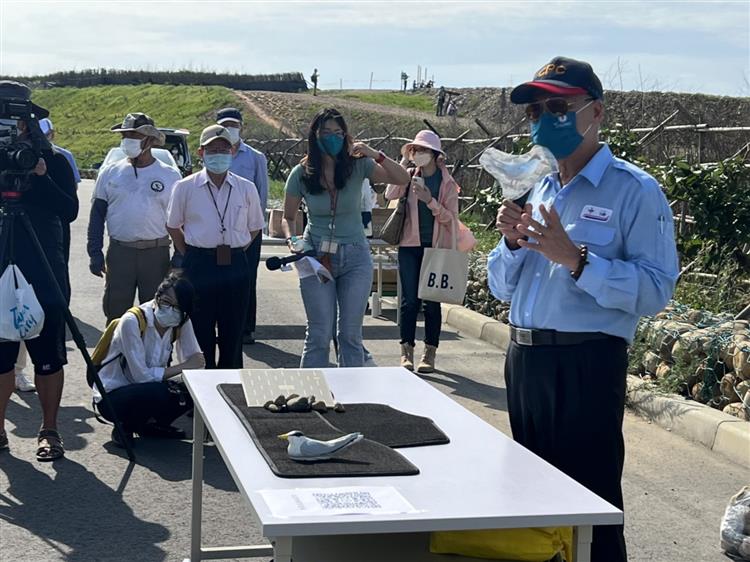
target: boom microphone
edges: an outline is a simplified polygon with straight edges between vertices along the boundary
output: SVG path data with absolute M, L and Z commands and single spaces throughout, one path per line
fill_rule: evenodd
M 269 257 L 266 261 L 266 265 L 267 269 L 272 271 L 277 270 L 286 265 L 300 260 L 306 257 L 316 257 L 316 250 L 310 250 L 302 253 L 296 254 L 281 258 L 275 256 Z

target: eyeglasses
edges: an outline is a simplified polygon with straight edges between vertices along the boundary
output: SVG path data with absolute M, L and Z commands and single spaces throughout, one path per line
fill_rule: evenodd
M 169 297 L 165 296 L 161 296 L 156 299 L 156 303 L 159 307 L 164 308 L 171 308 L 178 309 L 178 307 Z
M 579 100 L 570 100 L 569 98 L 557 97 L 554 97 L 528 104 L 525 109 L 526 116 L 532 121 L 537 121 L 545 111 L 557 116 L 562 116 L 572 110 L 572 106 L 578 103 Z M 593 101 L 594 98 L 586 98 L 582 101 Z

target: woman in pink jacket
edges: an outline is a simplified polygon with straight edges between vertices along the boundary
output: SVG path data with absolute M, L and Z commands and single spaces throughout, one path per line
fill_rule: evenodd
M 417 367 L 418 373 L 430 373 L 434 371 L 436 353 L 439 341 L 442 320 L 440 302 L 422 301 L 418 298 L 419 277 L 425 248 L 433 247 L 448 248 L 452 247 L 452 229 L 458 216 L 458 194 L 460 189 L 445 166 L 445 154 L 442 150 L 440 138 L 433 131 L 423 130 L 418 133 L 413 141 L 402 147 L 402 166 L 411 160 L 416 166 L 411 183 L 405 186 L 389 185 L 386 191 L 386 199 L 397 199 L 407 194 L 407 209 L 402 237 L 399 246 L 398 255 L 401 286 L 401 323 L 400 328 L 401 366 L 413 371 L 416 325 L 418 312 L 424 304 L 425 334 L 425 347 L 422 359 Z

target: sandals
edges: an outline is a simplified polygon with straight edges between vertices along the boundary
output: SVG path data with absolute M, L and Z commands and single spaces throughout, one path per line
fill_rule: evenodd
M 42 462 L 50 462 L 62 458 L 65 453 L 62 440 L 58 432 L 53 429 L 41 429 L 38 435 L 38 448 L 36 454 L 37 461 Z

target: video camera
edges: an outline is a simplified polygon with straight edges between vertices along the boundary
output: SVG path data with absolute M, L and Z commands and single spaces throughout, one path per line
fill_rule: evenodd
M 29 101 L 30 91 L 25 85 L 16 82 L 4 81 L 0 83 L 0 192 L 4 198 L 17 198 L 21 193 L 29 188 L 29 178 L 44 150 L 48 150 L 51 146 L 39 127 L 38 119 L 46 116 L 49 112 Z M 20 119 L 24 122 L 30 134 L 21 141 L 18 125 Z

